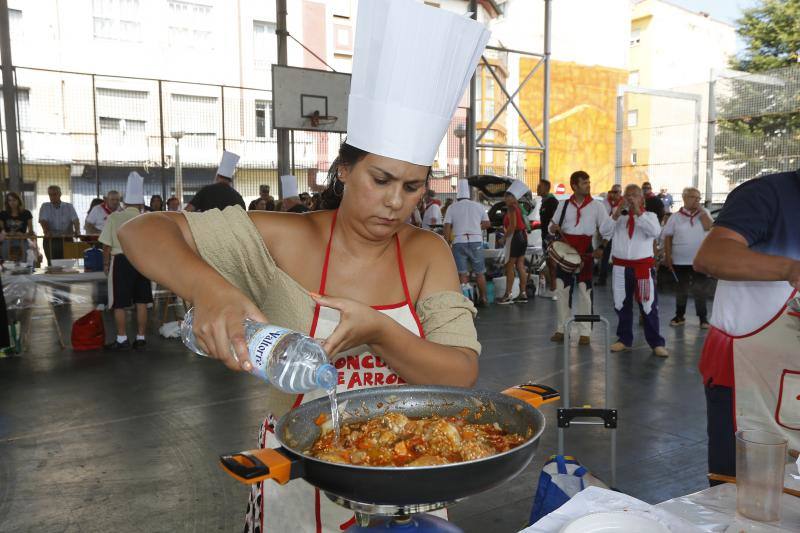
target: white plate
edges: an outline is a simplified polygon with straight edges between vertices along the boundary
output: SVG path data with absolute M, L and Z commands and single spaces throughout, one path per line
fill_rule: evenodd
M 632 512 L 622 511 L 615 512 L 604 512 L 589 514 L 574 520 L 561 529 L 559 533 L 669 533 L 668 529 L 656 520 Z

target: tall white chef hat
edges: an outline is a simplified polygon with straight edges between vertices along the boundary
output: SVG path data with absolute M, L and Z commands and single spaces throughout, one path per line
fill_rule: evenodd
M 284 199 L 298 196 L 297 178 L 292 175 L 284 175 L 280 177 L 281 183 L 281 199 Z
M 359 2 L 357 26 L 348 111 L 347 143 L 368 152 L 420 165 L 430 166 L 490 35 L 489 31 L 480 23 L 449 11 L 428 6 L 414 0 L 369 0 Z
M 507 194 L 511 194 L 518 200 L 527 193 L 531 191 L 530 190 L 525 183 L 519 180 L 514 179 L 511 184 L 506 191 Z
M 471 195 L 470 187 L 467 179 L 459 179 L 457 189 L 457 199 L 470 199 Z
M 135 170 L 129 173 L 127 181 L 126 191 L 123 199 L 126 204 L 135 205 L 144 204 L 143 183 L 143 178 Z
M 240 156 L 232 152 L 225 150 L 223 153 L 222 157 L 216 174 L 233 180 L 234 173 L 239 160 Z

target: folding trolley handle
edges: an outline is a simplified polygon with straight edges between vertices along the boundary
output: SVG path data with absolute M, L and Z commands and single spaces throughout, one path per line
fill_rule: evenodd
M 594 314 L 590 315 L 576 315 L 568 319 L 564 324 L 563 376 L 562 395 L 562 408 L 558 409 L 558 451 L 559 455 L 564 455 L 564 429 L 574 425 L 600 425 L 611 430 L 611 486 L 616 487 L 616 444 L 617 410 L 609 408 L 612 398 L 612 388 L 610 368 L 610 326 L 608 320 L 599 315 Z M 570 408 L 570 331 L 573 323 L 595 323 L 600 321 L 604 326 L 604 348 L 605 400 L 603 409 Z M 599 419 L 597 420 L 581 420 L 583 419 Z

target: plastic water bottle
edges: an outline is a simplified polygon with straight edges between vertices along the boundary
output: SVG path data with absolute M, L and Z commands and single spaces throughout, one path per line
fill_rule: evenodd
M 244 323 L 249 359 L 252 364 L 251 373 L 268 382 L 287 393 L 306 393 L 317 389 L 334 390 L 338 380 L 338 373 L 333 365 L 329 363 L 325 352 L 319 344 L 306 335 L 287 329 L 246 319 Z M 200 356 L 208 356 L 197 345 L 193 329 L 193 308 L 186 313 L 181 328 L 181 337 L 185 346 Z

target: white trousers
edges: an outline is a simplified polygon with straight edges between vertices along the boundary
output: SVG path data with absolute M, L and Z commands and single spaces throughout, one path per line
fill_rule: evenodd
M 581 314 L 586 315 L 591 314 L 591 289 L 587 288 L 586 282 L 578 282 L 576 286 L 574 307 L 570 308 L 570 287 L 564 285 L 563 280 L 557 278 L 556 283 L 557 309 L 558 317 L 557 332 L 564 333 L 564 322 L 574 314 Z M 591 323 L 582 322 L 575 325 L 572 331 L 577 330 L 580 336 L 590 336 L 591 332 Z

